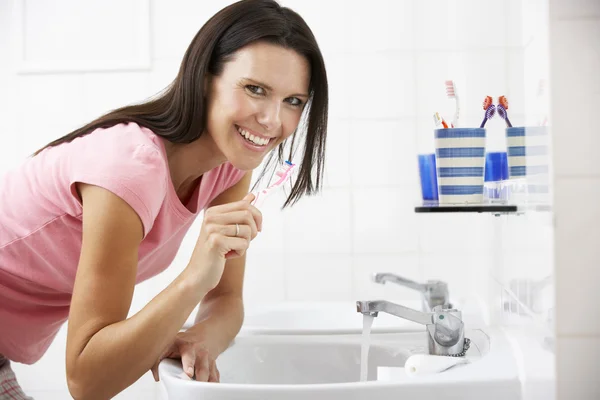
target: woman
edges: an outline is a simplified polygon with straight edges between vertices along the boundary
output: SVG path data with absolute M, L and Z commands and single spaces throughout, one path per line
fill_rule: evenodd
M 26 396 L 19 390 L 8 360 L 32 365 L 44 354 L 62 324 L 69 318 L 66 359 L 68 386 L 73 398 L 104 399 L 114 396 L 152 369 L 156 377 L 156 366 L 162 357 L 181 358 L 185 372 L 199 381 L 219 381 L 219 374 L 214 361 L 240 330 L 243 318 L 242 287 L 246 249 L 262 227 L 261 212 L 251 205 L 250 174 L 273 149 L 283 161 L 284 149 L 298 147 L 299 138 L 305 142 L 299 159 L 300 171 L 285 205 L 320 189 L 326 132 L 328 94 L 325 66 L 315 38 L 301 17 L 271 0 L 243 0 L 220 11 L 203 26 L 187 49 L 176 79 L 161 95 L 145 103 L 117 109 L 46 146 L 0 181 L 0 350 L 0 399 Z M 135 284 L 158 274 L 171 263 L 189 226 L 203 208 L 206 215 L 189 264 L 173 282 L 134 316 L 127 318 Z M 185 332 L 177 333 L 198 302 L 202 302 L 194 326 Z

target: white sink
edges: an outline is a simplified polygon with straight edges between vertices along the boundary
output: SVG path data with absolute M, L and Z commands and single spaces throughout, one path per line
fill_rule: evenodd
M 346 302 L 283 302 L 246 309 L 244 323 L 241 329 L 240 335 L 249 334 L 286 335 L 343 334 L 361 334 L 363 320 L 362 315 L 356 312 L 356 302 Z M 423 331 L 423 326 L 410 321 L 404 320 L 381 312 L 372 325 L 372 333 L 393 333 Z M 485 326 L 480 306 L 476 301 L 470 301 L 471 307 L 460 306 L 467 329 Z M 420 311 L 420 302 L 409 302 L 400 303 Z M 195 311 L 186 322 L 184 328 L 190 327 L 193 323 L 195 316 Z
M 350 400 L 369 399 L 388 400 L 403 398 L 436 399 L 490 399 L 515 400 L 520 399 L 520 387 L 517 376 L 517 370 L 509 346 L 499 332 L 492 335 L 494 346 L 483 357 L 476 344 L 468 353 L 471 364 L 459 366 L 438 374 L 410 377 L 402 369 L 407 358 L 413 354 L 423 353 L 426 345 L 426 337 L 424 332 L 372 335 L 368 363 L 368 382 L 360 382 L 361 335 L 336 336 L 332 335 L 273 335 L 239 336 L 231 347 L 218 358 L 217 363 L 221 377 L 221 383 L 196 382 L 185 378 L 179 360 L 163 360 L 159 367 L 161 381 L 171 399 L 235 400 L 240 399 L 267 400 Z M 386 376 L 390 377 L 389 368 L 393 368 L 394 380 L 378 380 L 378 373 L 383 373 L 387 367 Z

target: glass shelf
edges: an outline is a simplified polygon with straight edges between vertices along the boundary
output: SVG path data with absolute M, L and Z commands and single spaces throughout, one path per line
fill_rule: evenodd
M 462 205 L 458 204 L 440 204 L 436 202 L 432 202 L 430 203 L 424 203 L 421 205 L 415 207 L 415 213 L 422 213 L 490 213 L 495 215 L 508 214 L 521 214 L 527 212 L 546 212 L 551 211 L 550 205 L 542 204 L 529 204 L 525 205 L 503 204 L 466 204 Z

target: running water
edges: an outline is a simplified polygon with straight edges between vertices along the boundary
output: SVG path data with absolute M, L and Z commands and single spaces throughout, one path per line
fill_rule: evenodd
M 363 327 L 361 349 L 360 379 L 361 382 L 365 382 L 367 380 L 368 366 L 368 357 L 370 341 L 370 334 L 372 325 L 375 317 L 367 314 L 363 314 Z

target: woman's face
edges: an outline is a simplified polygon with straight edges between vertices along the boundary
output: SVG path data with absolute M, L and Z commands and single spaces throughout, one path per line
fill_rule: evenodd
M 310 67 L 307 60 L 293 50 L 263 42 L 256 42 L 239 50 L 231 61 L 227 62 L 221 75 L 216 77 L 211 77 L 209 93 L 207 130 L 222 154 L 238 169 L 251 170 L 259 166 L 265 155 L 293 133 L 296 129 L 308 97 L 308 90 L 310 78 Z

